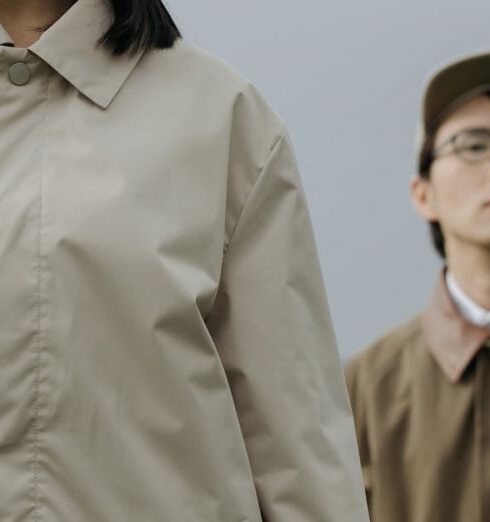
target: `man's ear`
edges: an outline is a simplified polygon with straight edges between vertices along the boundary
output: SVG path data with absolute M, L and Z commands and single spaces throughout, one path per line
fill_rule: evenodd
M 412 179 L 410 183 L 410 190 L 411 200 L 414 207 L 419 215 L 429 222 L 433 222 L 438 221 L 439 217 L 436 208 L 433 187 L 429 179 L 426 179 L 416 174 Z

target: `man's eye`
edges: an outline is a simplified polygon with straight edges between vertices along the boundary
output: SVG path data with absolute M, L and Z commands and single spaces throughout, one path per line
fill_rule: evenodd
M 466 151 L 478 153 L 479 152 L 484 152 L 488 150 L 489 148 L 489 143 L 479 142 L 477 143 L 470 144 L 465 147 Z

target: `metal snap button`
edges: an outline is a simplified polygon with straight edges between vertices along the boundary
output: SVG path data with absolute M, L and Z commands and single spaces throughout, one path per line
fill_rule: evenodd
M 23 62 L 16 62 L 10 66 L 8 73 L 9 78 L 12 84 L 19 86 L 23 85 L 29 82 L 31 77 L 31 73 L 29 67 Z

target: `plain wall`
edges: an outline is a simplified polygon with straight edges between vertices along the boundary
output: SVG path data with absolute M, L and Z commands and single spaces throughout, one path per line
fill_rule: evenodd
M 345 361 L 387 330 L 423 308 L 435 284 L 441 263 L 432 249 L 426 224 L 416 216 L 409 201 L 408 184 L 415 171 L 415 137 L 422 89 L 429 74 L 435 67 L 469 52 L 487 50 L 490 46 L 490 6 L 482 1 L 472 2 L 413 1 L 409 4 L 391 1 L 347 2 L 268 0 L 233 1 L 229 0 L 171 0 L 166 3 L 187 39 L 225 60 L 255 84 L 286 123 L 292 137 L 313 222 L 323 273 L 341 355 Z

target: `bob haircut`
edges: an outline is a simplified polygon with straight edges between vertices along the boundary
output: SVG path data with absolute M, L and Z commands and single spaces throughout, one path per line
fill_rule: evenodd
M 97 43 L 106 47 L 115 57 L 126 53 L 133 54 L 141 49 L 158 48 L 162 49 L 171 48 L 177 39 L 181 38 L 181 34 L 173 19 L 161 0 L 99 0 L 107 2 L 110 6 L 113 14 L 113 23 L 100 38 Z M 43 26 L 34 28 L 39 31 L 44 31 L 57 21 L 54 20 Z M 73 0 L 69 7 L 78 1 Z

